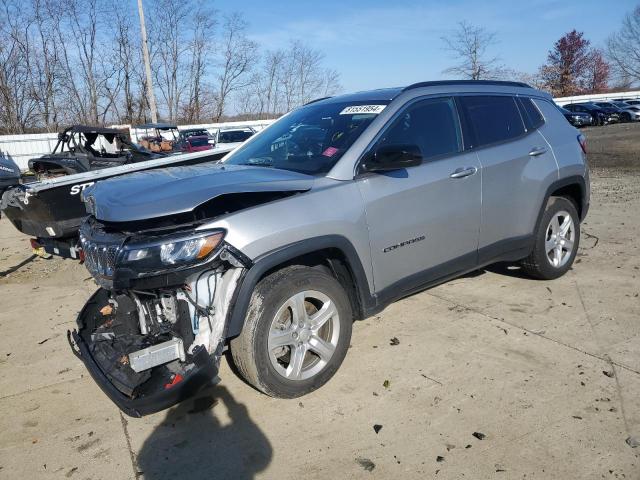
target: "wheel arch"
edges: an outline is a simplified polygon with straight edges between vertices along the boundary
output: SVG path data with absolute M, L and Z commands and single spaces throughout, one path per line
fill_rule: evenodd
M 232 338 L 240 334 L 245 322 L 245 317 L 254 288 L 261 279 L 273 272 L 289 265 L 298 264 L 312 266 L 325 265 L 346 290 L 352 305 L 355 318 L 364 318 L 375 306 L 375 299 L 371 293 L 366 273 L 354 246 L 348 239 L 340 235 L 328 235 L 299 241 L 282 247 L 262 255 L 255 260 L 250 268 L 245 271 L 234 292 L 230 308 L 227 316 L 226 339 Z
M 578 175 L 574 175 L 556 181 L 550 184 L 546 191 L 538 216 L 536 224 L 536 231 L 550 197 L 555 196 L 564 197 L 569 199 L 574 203 L 581 222 L 586 216 L 589 204 L 587 196 L 587 186 L 584 177 Z

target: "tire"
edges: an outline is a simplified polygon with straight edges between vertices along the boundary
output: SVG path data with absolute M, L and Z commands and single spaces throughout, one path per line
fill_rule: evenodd
M 317 389 L 329 381 L 341 365 L 350 343 L 353 319 L 350 301 L 344 289 L 334 277 L 322 269 L 296 265 L 284 268 L 263 278 L 256 286 L 251 298 L 244 326 L 240 335 L 232 340 L 230 345 L 233 362 L 244 379 L 257 389 L 270 396 L 281 398 L 296 398 Z M 307 328 L 295 327 L 303 322 Z M 318 329 L 322 318 L 324 322 Z
M 629 122 L 631 121 L 631 117 L 630 114 L 625 112 L 621 116 L 621 122 Z
M 535 233 L 535 243 L 531 254 L 521 262 L 524 271 L 531 276 L 538 279 L 549 280 L 557 278 L 565 274 L 572 266 L 578 249 L 580 237 L 580 226 L 578 214 L 574 202 L 564 197 L 551 197 L 547 203 L 545 210 Z M 564 235 L 562 227 L 568 216 L 572 222 Z

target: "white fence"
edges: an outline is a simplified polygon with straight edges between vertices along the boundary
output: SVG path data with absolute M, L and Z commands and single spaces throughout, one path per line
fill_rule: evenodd
M 608 101 L 616 99 L 640 99 L 640 89 L 635 91 L 620 92 L 614 93 L 581 95 L 575 96 L 554 98 L 555 103 L 561 106 L 572 103 L 587 102 L 597 102 Z
M 43 134 L 9 135 L 0 136 L 0 156 L 5 156 L 13 160 L 23 172 L 28 169 L 28 161 L 32 158 L 36 158 L 52 152 L 56 145 L 57 141 L 57 133 L 47 133 Z M 203 128 L 208 130 L 212 135 L 221 128 L 250 127 L 257 131 L 262 129 L 269 125 L 274 120 L 260 120 L 253 121 L 217 123 L 193 125 L 179 125 L 179 130 L 194 128 Z M 128 128 L 133 141 L 137 142 L 137 134 L 142 132 L 128 125 L 115 125 L 111 127 L 121 129 Z

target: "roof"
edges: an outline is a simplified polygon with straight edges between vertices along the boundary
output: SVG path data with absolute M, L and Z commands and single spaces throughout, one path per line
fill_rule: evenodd
M 124 134 L 120 130 L 109 128 L 80 125 L 73 125 L 64 130 L 63 133 L 73 132 L 74 133 L 90 133 L 107 135 L 111 134 L 112 135 Z
M 162 130 L 177 129 L 177 125 L 176 124 L 166 123 L 149 123 L 145 124 L 139 125 L 133 128 L 140 129 L 157 129 Z

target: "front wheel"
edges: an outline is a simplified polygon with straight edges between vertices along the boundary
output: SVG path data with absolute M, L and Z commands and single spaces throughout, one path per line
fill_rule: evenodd
M 335 373 L 344 359 L 350 342 L 353 318 L 350 303 L 345 291 L 337 280 L 327 272 L 316 268 L 301 266 L 290 266 L 269 275 L 260 281 L 253 292 L 244 327 L 240 335 L 231 341 L 231 351 L 234 363 L 243 377 L 257 389 L 271 396 L 282 398 L 296 398 L 323 386 Z
M 563 275 L 571 268 L 577 252 L 580 238 L 580 230 L 579 217 L 574 203 L 565 197 L 551 197 L 548 202 L 535 235 L 535 242 L 533 250 L 529 256 L 521 262 L 524 270 L 534 278 L 548 280 L 557 278 Z

